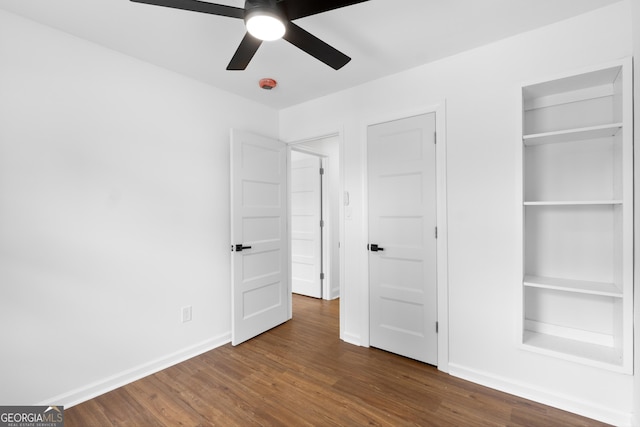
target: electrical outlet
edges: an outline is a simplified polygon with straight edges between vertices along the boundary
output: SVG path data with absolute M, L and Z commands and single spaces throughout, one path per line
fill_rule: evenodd
M 181 308 L 181 315 L 182 321 L 183 323 L 188 322 L 192 320 L 192 306 L 186 306 Z

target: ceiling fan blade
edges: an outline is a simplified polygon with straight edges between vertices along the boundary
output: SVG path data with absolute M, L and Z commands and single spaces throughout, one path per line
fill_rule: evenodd
M 226 69 L 229 70 L 245 70 L 253 57 L 262 43 L 263 41 L 252 36 L 247 32 L 237 49 Z
M 277 5 L 284 10 L 288 19 L 292 20 L 320 13 L 348 6 L 364 2 L 369 0 L 308 0 L 304 1 L 298 0 L 284 0 Z
M 352 59 L 295 24 L 288 21 L 285 35 L 282 38 L 336 70 L 340 69 Z
M 244 19 L 245 13 L 244 9 L 230 6 L 216 4 L 195 0 L 130 0 L 133 2 L 141 3 L 191 11 L 236 18 Z

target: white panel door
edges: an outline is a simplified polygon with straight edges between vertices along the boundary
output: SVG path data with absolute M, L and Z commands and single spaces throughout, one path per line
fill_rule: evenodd
M 285 143 L 244 132 L 232 130 L 231 137 L 231 231 L 232 255 L 232 344 L 236 345 L 289 320 L 290 294 L 288 283 L 288 265 L 289 257 L 287 225 L 287 167 Z
M 370 313 L 370 345 L 437 366 L 436 205 L 435 113 L 375 125 L 368 127 L 368 166 Z
M 322 268 L 321 202 L 322 198 L 321 189 L 321 159 L 315 156 L 297 152 L 292 152 L 290 188 L 291 204 L 291 237 L 292 269 L 292 292 L 321 299 L 322 293 L 322 282 L 321 278 Z

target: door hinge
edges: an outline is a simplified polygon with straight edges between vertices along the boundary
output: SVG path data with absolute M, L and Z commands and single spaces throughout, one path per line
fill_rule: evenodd
M 435 227 L 435 231 L 434 236 L 437 240 L 438 237 L 438 229 L 439 228 Z
M 436 325 L 435 325 L 436 327 L 435 328 L 437 334 L 439 331 L 439 324 L 436 320 Z
M 320 280 L 324 280 L 325 279 L 325 275 L 324 273 L 320 273 Z
M 433 141 L 434 144 L 437 144 L 437 132 L 434 131 L 433 138 L 434 138 Z
M 320 220 L 320 226 L 322 229 L 325 225 L 325 221 L 324 220 Z
M 324 175 L 325 171 L 324 168 L 320 167 L 322 168 L 319 169 L 320 175 Z

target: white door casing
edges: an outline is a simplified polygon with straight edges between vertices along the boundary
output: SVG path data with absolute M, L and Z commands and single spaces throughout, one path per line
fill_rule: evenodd
M 287 153 L 285 144 L 269 138 L 237 130 L 231 130 L 231 224 L 232 324 L 232 344 L 237 345 L 288 320 L 290 316 L 290 291 L 288 281 L 289 246 L 287 224 Z
M 321 169 L 321 158 L 312 155 L 296 152 L 292 152 L 290 188 L 291 206 L 291 230 L 292 292 L 316 298 L 322 298 L 322 235 L 321 222 L 322 218 Z
M 370 250 L 369 255 L 370 345 L 434 365 L 438 363 L 437 306 L 437 265 L 436 228 L 437 222 L 436 189 L 435 113 L 431 113 L 369 126 L 367 139 L 368 165 L 369 233 Z

